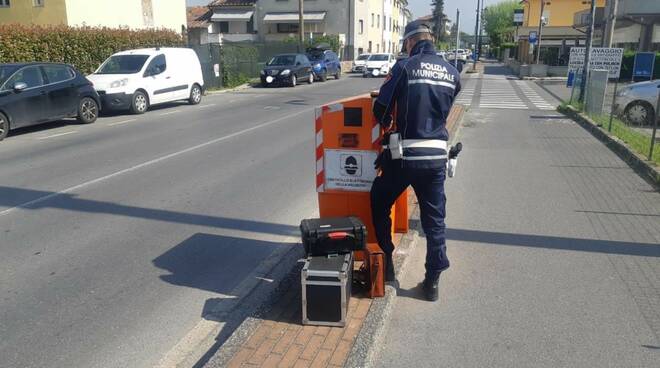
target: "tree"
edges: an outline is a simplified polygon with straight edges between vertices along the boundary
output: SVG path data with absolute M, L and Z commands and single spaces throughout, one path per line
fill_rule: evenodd
M 519 2 L 515 0 L 507 0 L 494 5 L 490 6 L 484 10 L 483 17 L 484 28 L 489 37 L 491 46 L 498 47 L 505 43 L 514 41 L 515 26 L 513 24 L 513 18 L 514 10 L 520 8 Z
M 444 12 L 444 0 L 433 0 L 431 4 L 433 8 L 433 33 L 437 42 L 445 42 L 446 40 L 445 26 L 447 18 L 446 14 Z

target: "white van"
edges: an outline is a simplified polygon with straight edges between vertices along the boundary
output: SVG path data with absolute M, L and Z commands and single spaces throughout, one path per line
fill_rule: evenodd
M 197 104 L 201 102 L 204 84 L 200 62 L 196 54 L 192 49 L 182 48 L 152 48 L 123 51 L 110 56 L 95 72 L 87 77 L 93 84 L 100 96 L 103 110 L 129 110 L 134 113 L 141 114 L 147 111 L 149 106 L 169 102 L 181 100 L 188 100 L 190 104 Z

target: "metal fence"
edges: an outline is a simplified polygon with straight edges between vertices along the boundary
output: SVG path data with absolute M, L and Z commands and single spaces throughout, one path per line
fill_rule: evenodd
M 590 74 L 586 84 L 583 102 L 579 101 L 581 76 L 577 76 L 573 84 L 570 95 L 564 102 L 582 111 L 604 129 L 623 141 L 634 150 L 656 164 L 660 166 L 660 145 L 657 131 L 660 124 L 660 81 L 656 80 L 645 86 L 636 85 L 633 90 L 631 86 L 632 82 L 624 82 L 607 78 L 607 72 L 594 70 Z
M 268 61 L 277 54 L 298 52 L 297 43 L 283 42 L 256 43 L 252 42 L 225 42 L 221 44 L 194 45 L 190 46 L 197 54 L 202 65 L 205 84 L 207 89 L 230 88 L 248 81 L 253 78 L 259 77 L 260 72 Z

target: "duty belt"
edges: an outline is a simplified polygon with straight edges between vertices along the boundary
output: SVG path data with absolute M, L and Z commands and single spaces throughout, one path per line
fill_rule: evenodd
M 410 161 L 425 160 L 433 160 L 446 159 L 448 158 L 447 154 L 439 155 L 415 156 L 407 156 L 403 154 L 403 149 L 408 148 L 428 148 L 441 149 L 447 152 L 447 141 L 435 139 L 409 139 L 399 140 L 395 139 L 397 147 L 392 147 L 390 144 L 382 146 L 386 149 L 389 149 L 392 154 L 392 159 L 401 159 Z M 392 140 L 391 135 L 389 140 Z

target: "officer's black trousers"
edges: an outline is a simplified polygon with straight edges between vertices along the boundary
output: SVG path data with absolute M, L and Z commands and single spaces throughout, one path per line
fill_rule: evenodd
M 446 197 L 444 191 L 444 183 L 446 176 L 446 169 L 420 169 L 401 168 L 398 163 L 390 165 L 381 176 L 376 178 L 371 189 L 371 201 L 372 217 L 378 242 L 383 251 L 388 254 L 392 254 L 394 247 L 391 234 L 391 208 L 395 201 L 408 186 L 412 186 L 419 202 L 422 226 L 427 239 L 426 272 L 426 278 L 432 278 L 438 276 L 441 272 L 449 267 L 449 261 L 446 254 L 445 233 L 445 211 Z

